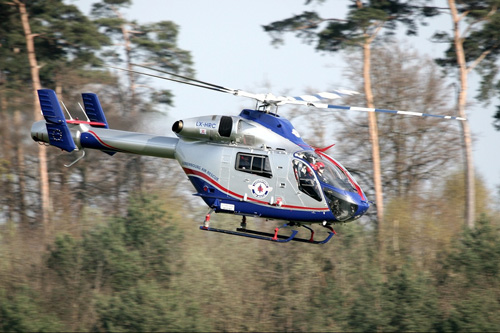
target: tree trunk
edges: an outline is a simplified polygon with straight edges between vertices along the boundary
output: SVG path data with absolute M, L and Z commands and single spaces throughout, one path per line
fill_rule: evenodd
M 27 12 L 25 4 L 18 0 L 14 0 L 14 3 L 18 6 L 25 36 L 29 62 L 31 71 L 33 90 L 33 97 L 34 117 L 35 121 L 42 120 L 43 118 L 40 111 L 40 106 L 37 91 L 41 86 L 39 75 L 39 70 L 36 57 L 34 43 L 34 34 L 32 34 Z M 41 194 L 41 217 L 44 234 L 47 237 L 49 230 L 50 197 L 49 194 L 49 181 L 47 168 L 46 147 L 42 145 L 40 145 L 38 157 L 39 159 L 40 186 Z
M 72 210 L 71 203 L 73 200 L 68 180 L 69 176 L 69 168 L 64 167 L 60 169 L 59 176 L 59 180 L 60 184 L 59 189 L 59 194 L 54 189 L 54 183 L 52 189 L 52 195 L 59 198 L 58 202 L 58 206 L 56 210 L 58 213 L 62 210 L 62 216 L 71 216 Z M 60 75 L 56 75 L 56 86 L 55 90 L 57 96 L 60 96 L 61 100 L 64 100 L 63 95 L 63 90 Z M 77 214 L 74 219 L 70 219 L 73 221 L 78 221 L 82 214 Z M 55 215 L 55 211 L 53 215 Z
M 131 114 L 134 115 L 136 110 L 135 106 L 136 102 L 136 93 L 135 74 L 131 72 L 133 70 L 132 65 L 131 55 L 132 49 L 131 50 L 130 32 L 127 28 L 125 21 L 123 17 L 119 11 L 112 5 L 112 10 L 123 23 L 120 26 L 122 34 L 124 41 L 124 45 L 126 58 L 127 68 L 129 70 L 128 75 L 129 82 L 130 96 L 131 97 L 129 102 Z
M 377 118 L 375 113 L 371 112 L 368 113 L 369 121 L 369 132 L 372 151 L 373 175 L 377 213 L 377 221 L 378 241 L 379 249 L 383 250 L 383 242 L 382 231 L 384 215 L 384 208 L 380 161 L 380 156 L 378 136 Z M 366 98 L 366 103 L 368 108 L 374 108 L 373 95 L 371 87 L 371 79 L 370 75 L 371 65 L 371 49 L 369 41 L 363 44 L 363 69 L 364 91 Z
M 27 230 L 29 229 L 28 221 L 28 217 L 26 213 L 26 185 L 25 168 L 24 151 L 22 142 L 21 138 L 16 138 L 17 144 L 16 153 L 17 157 L 16 162 L 16 166 L 18 177 L 18 192 L 16 197 L 18 214 L 20 219 L 19 222 L 22 229 Z M 14 128 L 22 128 L 23 121 L 22 116 L 20 111 L 16 111 L 14 115 Z
M 461 125 L 463 145 L 463 150 L 465 162 L 466 205 L 465 218 L 466 227 L 473 228 L 475 223 L 475 176 L 472 151 L 472 144 L 470 128 L 468 121 L 462 121 Z M 460 34 L 459 25 L 461 19 L 456 8 L 455 0 L 448 0 L 448 2 L 451 13 L 453 24 L 454 43 L 457 59 L 457 64 L 459 68 L 460 89 L 457 102 L 458 116 L 466 118 L 466 114 L 465 110 L 467 99 L 467 93 L 468 85 L 467 81 L 468 77 L 468 71 L 463 46 L 463 40 Z
M 14 221 L 14 213 L 16 209 L 16 200 L 13 187 L 14 187 L 11 174 L 15 173 L 14 161 L 15 157 L 13 153 L 14 149 L 12 142 L 12 122 L 9 115 L 6 111 L 6 102 L 2 102 L 2 109 L 0 112 L 0 131 L 2 134 L 0 157 L 0 174 L 5 173 L 6 175 L 1 177 L 0 190 L 0 197 L 7 207 L 5 210 L 6 219 L 9 224 Z

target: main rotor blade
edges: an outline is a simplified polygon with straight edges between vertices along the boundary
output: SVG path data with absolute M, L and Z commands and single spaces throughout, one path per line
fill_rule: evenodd
M 217 88 L 200 84 L 189 82 L 184 81 L 165 77 L 153 74 L 141 72 L 133 70 L 117 67 L 111 66 L 107 66 L 107 67 L 115 69 L 133 73 L 157 78 L 171 81 L 175 82 L 189 85 L 203 88 L 221 92 L 234 94 L 234 92 L 229 90 Z
M 275 96 L 271 94 L 258 94 L 250 93 L 235 89 L 229 88 L 204 81 L 199 80 L 171 72 L 152 67 L 132 63 L 131 65 L 155 71 L 165 74 L 191 81 L 223 90 L 227 90 L 228 92 L 238 96 L 247 97 L 271 104 L 287 104 L 288 101 L 316 102 L 321 100 L 330 99 L 334 99 L 356 94 L 360 94 L 358 92 L 349 90 L 335 90 L 328 92 L 322 92 L 311 95 L 303 95 L 295 97 L 289 96 Z
M 185 80 L 196 82 L 204 85 L 223 90 L 227 90 L 227 91 L 232 93 L 237 90 L 234 89 L 225 87 L 207 82 L 199 80 L 189 77 L 159 69 L 142 65 L 132 63 L 131 65 L 138 67 L 144 68 L 150 70 L 159 72 L 165 74 L 184 79 Z
M 295 97 L 289 96 L 275 96 L 272 94 L 258 94 L 246 92 L 238 89 L 233 89 L 192 78 L 182 75 L 155 68 L 137 64 L 132 65 L 172 76 L 180 79 L 170 78 L 153 74 L 122 68 L 111 66 L 106 66 L 111 68 L 161 79 L 203 88 L 215 91 L 232 94 L 236 96 L 251 98 L 267 105 L 282 105 L 286 104 L 303 105 L 311 106 L 320 109 L 335 109 L 347 111 L 354 111 L 382 113 L 399 114 L 412 116 L 427 117 L 465 121 L 467 119 L 462 117 L 432 114 L 398 110 L 357 107 L 345 106 L 322 103 L 318 103 L 318 101 L 329 99 L 333 99 L 348 95 L 358 94 L 358 92 L 349 90 L 336 90 L 329 92 L 324 92 L 311 95 L 304 95 Z
M 356 107 L 335 105 L 320 103 L 307 103 L 306 105 L 321 109 L 337 109 L 347 111 L 375 112 L 378 113 L 400 114 L 404 115 L 424 117 L 431 117 L 445 119 L 458 120 L 463 121 L 467 120 L 466 118 L 454 116 L 442 115 L 438 115 L 426 113 L 422 113 L 409 111 L 393 110 L 372 108 Z M 306 103 L 300 103 L 300 104 L 304 105 Z
M 244 91 L 239 89 L 235 89 L 222 86 L 192 78 L 178 74 L 155 68 L 137 64 L 131 64 L 134 66 L 140 67 L 158 72 L 176 77 L 181 78 L 188 81 L 192 81 L 198 83 L 198 84 L 162 77 L 144 73 L 143 74 L 165 79 L 177 82 L 188 84 L 195 86 L 218 91 L 232 94 L 236 96 L 251 98 L 263 103 L 268 103 L 268 99 L 276 97 L 271 94 L 257 94 Z
M 143 67 L 181 78 L 185 80 L 179 80 L 175 79 L 148 73 L 146 73 L 128 69 L 111 66 L 107 66 L 107 67 L 120 70 L 137 74 L 144 75 L 148 76 L 180 83 L 203 88 L 220 92 L 227 93 L 237 96 L 246 97 L 254 99 L 261 102 L 266 102 L 266 98 L 273 94 L 256 94 L 247 92 L 237 89 L 233 89 L 220 86 L 206 82 L 194 79 L 184 76 L 177 74 L 155 69 L 140 65 L 140 67 Z M 187 81 L 193 81 L 197 83 L 195 83 Z

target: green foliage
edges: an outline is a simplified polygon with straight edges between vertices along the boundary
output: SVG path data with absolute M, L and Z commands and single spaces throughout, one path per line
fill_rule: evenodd
M 192 64 L 190 52 L 182 50 L 177 47 L 177 38 L 179 29 L 177 25 L 170 21 L 161 21 L 151 24 L 139 25 L 138 28 L 140 32 L 136 34 L 132 40 L 136 47 L 133 49 L 134 57 L 139 61 L 146 59 L 150 62 L 154 63 L 158 66 L 168 70 L 176 72 L 183 71 L 187 73 L 193 73 L 188 67 Z
M 463 20 L 461 21 L 463 34 L 460 38 L 463 42 L 464 55 L 467 66 L 473 66 L 477 71 L 481 77 L 481 81 L 477 97 L 478 99 L 486 104 L 498 93 L 498 88 L 500 81 L 497 77 L 498 71 L 498 59 L 500 55 L 500 24 L 500 11 L 497 9 L 500 4 L 499 0 L 467 0 L 465 1 L 457 1 L 457 7 L 458 15 L 462 16 Z M 446 42 L 449 46 L 444 57 L 435 61 L 446 69 L 452 69 L 457 67 L 457 56 L 453 38 L 448 34 L 443 32 L 439 32 L 434 35 L 434 39 L 438 42 Z
M 42 86 L 50 88 L 63 87 L 65 93 L 74 91 L 75 85 L 82 85 L 90 81 L 96 82 L 95 68 L 104 64 L 98 52 L 101 47 L 110 43 L 109 38 L 99 32 L 97 27 L 87 16 L 83 15 L 75 5 L 71 5 L 62 0 L 37 0 L 25 2 L 31 31 L 34 36 L 34 43 L 40 78 Z M 31 86 L 31 76 L 25 34 L 22 26 L 18 7 L 11 1 L 0 1 L 0 95 L 2 107 L 6 106 L 8 111 L 26 109 L 26 87 Z M 109 82 L 109 75 L 100 73 L 99 82 Z M 18 105 L 23 100 L 22 107 Z
M 439 310 L 438 307 L 438 296 L 435 290 L 432 279 L 421 272 L 417 271 L 409 266 L 405 266 L 401 269 L 388 276 L 388 282 L 385 284 L 382 297 L 382 308 L 385 315 L 386 324 L 383 330 L 401 332 L 432 331 L 438 319 Z
M 347 330 L 352 331 L 372 332 L 377 331 L 379 327 L 383 326 L 383 316 L 380 310 L 379 298 L 380 288 L 379 281 L 367 280 L 365 284 L 361 284 L 353 295 L 354 299 L 351 305 L 347 311 L 348 312 L 347 319 Z
M 112 47 L 102 54 L 108 60 L 115 64 L 120 63 L 130 69 L 135 64 L 157 67 L 170 71 L 187 75 L 193 75 L 191 52 L 178 48 L 177 39 L 179 31 L 178 25 L 171 21 L 162 21 L 145 24 L 140 24 L 135 21 L 130 21 L 124 18 L 122 10 L 131 4 L 131 1 L 114 0 L 114 1 L 105 0 L 93 4 L 92 13 L 95 22 L 106 35 L 112 40 L 114 45 L 119 45 L 120 49 Z M 166 105 L 173 105 L 172 93 L 165 90 L 159 91 L 147 89 L 131 82 L 135 80 L 139 81 L 144 78 L 136 77 L 129 73 L 129 89 L 134 97 L 141 95 L 150 97 L 130 101 L 132 110 L 138 102 L 144 103 L 141 109 L 148 110 L 156 110 L 155 106 L 159 103 Z M 151 99 L 154 103 L 146 102 Z
M 29 288 L 17 288 L 4 283 L 0 286 L 0 317 L 3 330 L 138 331 L 400 331 L 496 331 L 500 326 L 497 314 L 500 309 L 500 263 L 499 228 L 484 217 L 475 229 L 462 231 L 450 252 L 442 247 L 438 258 L 426 257 L 425 265 L 421 264 L 418 248 L 401 252 L 402 259 L 390 252 L 386 252 L 386 266 L 381 268 L 373 232 L 359 224 L 349 224 L 336 227 L 338 233 L 327 247 L 304 244 L 278 244 L 197 231 L 189 224 L 173 222 L 154 196 L 137 196 L 130 201 L 126 214 L 83 234 L 80 239 L 66 234 L 56 238 L 46 258 L 36 270 L 42 272 L 45 288 L 36 293 Z M 234 223 L 234 216 L 222 216 L 215 222 Z M 269 222 L 261 221 L 257 229 L 269 228 Z M 180 230 L 185 228 L 190 231 L 185 236 Z M 180 217 L 184 208 L 176 207 Z
M 500 106 L 497 106 L 497 110 L 493 118 L 495 119 L 493 124 L 496 130 L 500 131 Z
M 173 98 L 173 94 L 171 91 L 167 90 L 158 90 L 160 91 L 156 91 L 150 95 L 153 103 L 157 104 L 164 104 L 174 106 Z
M 499 286 L 500 280 L 500 242 L 498 242 L 500 235 L 500 230 L 492 226 L 490 222 L 483 216 L 477 223 L 477 228 L 470 230 L 466 230 L 456 246 L 455 251 L 450 254 L 446 263 L 452 272 L 458 273 L 466 279 L 462 282 L 469 288 L 474 286 L 479 287 Z
M 167 280 L 171 274 L 170 268 L 176 261 L 177 251 L 176 247 L 182 240 L 182 235 L 176 227 L 170 222 L 167 213 L 159 207 L 157 199 L 145 196 L 142 196 L 132 199 L 127 211 L 127 215 L 124 220 L 125 232 L 124 239 L 127 246 L 137 250 L 142 262 L 146 269 L 145 274 L 149 276 L 153 273 L 159 281 Z
M 145 275 L 145 271 L 141 265 L 141 258 L 139 252 L 134 247 L 127 247 L 124 238 L 128 237 L 122 221 L 114 221 L 107 226 L 93 232 L 84 238 L 82 245 L 86 253 L 83 264 L 84 271 L 87 272 L 88 277 L 93 283 L 93 287 L 98 289 L 104 286 L 108 286 L 114 290 L 121 290 L 134 286 L 137 280 Z
M 203 319 L 197 306 L 173 290 L 166 289 L 154 281 L 148 280 L 141 280 L 136 285 L 121 292 L 108 296 L 99 297 L 96 304 L 96 310 L 98 314 L 98 321 L 95 326 L 99 331 L 112 332 L 120 331 L 145 332 L 184 332 L 207 331 L 208 327 L 203 324 Z M 183 304 L 179 304 L 179 299 L 183 299 Z
M 145 332 L 155 332 L 176 331 L 174 324 L 174 317 L 171 311 L 171 306 L 167 292 L 153 281 L 140 281 L 135 285 L 128 288 L 121 292 L 108 297 L 104 297 L 98 301 L 96 306 L 99 319 L 97 325 L 99 329 L 108 332 L 122 331 Z
M 141 308 L 145 311 L 156 309 L 160 319 L 155 319 L 142 325 L 140 320 L 132 327 L 139 331 L 162 330 L 162 326 L 154 326 L 160 323 L 171 322 L 165 315 L 168 311 L 162 295 L 158 295 L 153 291 L 160 290 L 168 291 L 168 284 L 178 259 L 178 241 L 182 239 L 182 235 L 170 221 L 165 211 L 160 208 L 156 198 L 149 196 L 138 196 L 130 201 L 125 218 L 115 218 L 109 223 L 85 234 L 81 240 L 68 235 L 62 235 L 57 237 L 47 259 L 47 267 L 59 278 L 61 288 L 55 287 L 54 298 L 61 299 L 61 289 L 67 291 L 63 302 L 69 305 L 67 309 L 61 308 L 59 314 L 65 317 L 80 316 L 81 314 L 71 312 L 73 307 L 78 312 L 87 310 L 89 303 L 93 303 L 91 290 L 103 291 L 97 293 L 99 300 L 96 310 L 102 317 L 98 317 L 99 326 L 107 330 L 127 327 L 128 323 L 122 320 L 123 311 L 127 310 L 127 318 L 144 317 L 144 313 L 136 314 Z M 150 304 L 152 308 L 147 309 L 143 302 Z M 129 304 L 121 308 L 123 303 Z M 121 322 L 114 322 L 115 318 Z
M 97 27 L 73 5 L 67 5 L 61 0 L 54 1 L 38 0 L 29 2 L 26 7 L 30 18 L 31 31 L 36 34 L 35 45 L 37 60 L 42 64 L 40 72 L 42 82 L 46 85 L 53 85 L 54 75 L 65 67 L 77 67 L 87 65 L 98 65 L 102 63 L 95 53 L 101 46 L 110 42 L 107 37 L 97 31 Z M 9 74 L 9 82 L 13 83 L 21 80 L 25 82 L 29 80 L 29 68 L 27 61 L 26 45 L 17 7 L 7 4 L 0 4 L 0 12 L 7 16 L 4 20 L 0 20 L 0 31 L 6 31 L 6 34 L 0 34 L 3 56 L 1 57 L 13 60 L 6 63 L 1 62 L 2 70 L 6 70 Z
M 171 273 L 170 266 L 174 261 L 175 255 L 174 240 L 182 239 L 174 226 L 170 225 L 165 211 L 161 210 L 154 198 L 139 197 L 131 200 L 126 217 L 113 220 L 106 226 L 101 227 L 84 235 L 83 240 L 78 241 L 67 235 L 57 237 L 48 259 L 48 266 L 63 279 L 71 278 L 75 269 L 84 271 L 88 281 L 95 288 L 109 287 L 113 290 L 120 290 L 132 287 L 142 278 L 149 276 L 153 276 L 160 281 L 167 281 Z
M 500 324 L 500 320 L 497 315 L 500 309 L 500 245 L 498 241 L 500 234 L 500 229 L 483 216 L 477 223 L 475 229 L 465 230 L 457 241 L 452 252 L 443 259 L 443 266 L 438 275 L 438 286 L 445 302 L 444 307 L 449 309 L 445 314 L 445 318 L 440 324 L 443 330 L 456 331 L 498 331 Z
M 307 11 L 295 16 L 263 26 L 264 31 L 268 32 L 272 38 L 272 44 L 277 45 L 283 44 L 283 33 L 291 32 L 308 43 L 316 43 L 316 50 L 334 52 L 346 47 L 360 45 L 377 34 L 379 28 L 384 26 L 389 34 L 396 28 L 398 23 L 404 24 L 407 28 L 407 35 L 415 35 L 417 31 L 416 19 L 426 7 L 420 7 L 413 2 L 405 1 L 375 1 L 361 2 L 351 4 L 346 19 L 334 19 L 330 18 L 324 19 L 318 12 Z M 306 4 L 313 2 L 309 0 Z
M 10 293 L 0 287 L 0 331 L 5 332 L 50 332 L 61 331 L 62 325 L 53 314 L 47 313 L 40 301 L 40 297 L 28 287 L 22 286 L 14 288 Z
M 29 68 L 28 59 L 25 52 L 26 44 L 21 24 L 17 10 L 17 8 L 4 1 L 0 3 L 0 56 L 0 72 L 3 74 L 0 77 L 0 82 L 5 85 L 5 88 L 14 90 L 26 84 L 30 84 L 29 77 Z
M 461 289 L 461 296 L 459 300 L 454 301 L 448 318 L 440 324 L 444 326 L 442 330 L 457 332 L 495 332 L 499 330 L 500 322 L 498 315 L 500 311 L 500 306 L 498 298 L 498 293 L 490 292 L 493 290 L 481 291 L 476 289 L 472 290 Z
M 68 235 L 59 235 L 55 240 L 53 247 L 47 262 L 48 267 L 54 270 L 60 278 L 68 282 L 73 279 L 75 273 L 82 269 L 81 263 L 82 259 L 82 249 L 79 245 L 77 240 Z

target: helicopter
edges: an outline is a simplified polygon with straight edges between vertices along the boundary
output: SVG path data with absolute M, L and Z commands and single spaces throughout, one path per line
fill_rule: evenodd
M 325 153 L 332 146 L 321 148 L 313 147 L 305 142 L 290 121 L 276 113 L 278 106 L 287 104 L 300 105 L 322 109 L 384 113 L 458 120 L 467 120 L 460 117 L 395 110 L 355 107 L 329 104 L 324 102 L 358 93 L 350 90 L 337 90 L 310 95 L 295 96 L 276 96 L 272 94 L 257 94 L 230 88 L 150 67 L 134 64 L 145 69 L 168 75 L 170 77 L 109 66 L 115 69 L 149 76 L 255 100 L 256 109 L 243 109 L 238 116 L 230 115 L 213 115 L 196 117 L 175 121 L 171 128 L 177 137 L 152 135 L 143 133 L 110 129 L 98 97 L 95 93 L 82 93 L 83 110 L 88 120 L 74 119 L 52 89 L 37 90 L 44 120 L 33 123 L 31 130 L 31 138 L 38 143 L 54 146 L 68 152 L 81 151 L 82 155 L 65 167 L 70 167 L 85 157 L 85 149 L 97 149 L 111 156 L 117 153 L 137 154 L 177 160 L 199 196 L 209 208 L 199 230 L 228 234 L 281 243 L 294 241 L 316 244 L 326 244 L 336 233 L 331 225 L 355 221 L 364 215 L 372 204 L 354 178 L 341 163 Z M 240 227 L 233 231 L 210 226 L 211 213 L 223 213 L 241 216 Z M 247 229 L 247 217 L 257 217 L 285 222 L 271 232 Z M 315 240 L 312 225 L 318 225 L 327 229 L 327 238 Z M 296 237 L 300 227 L 309 230 L 309 238 Z M 281 229 L 291 229 L 291 235 L 280 234 Z M 66 109 L 69 119 L 65 117 L 61 105 Z

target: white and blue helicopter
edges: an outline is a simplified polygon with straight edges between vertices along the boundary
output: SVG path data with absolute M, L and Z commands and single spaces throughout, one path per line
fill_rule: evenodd
M 199 196 L 210 209 L 199 229 L 203 230 L 278 242 L 300 241 L 315 244 L 327 243 L 335 233 L 331 225 L 357 220 L 367 212 L 370 202 L 357 182 L 343 165 L 325 153 L 330 147 L 316 149 L 305 142 L 291 123 L 271 110 L 285 104 L 303 105 L 317 108 L 398 114 L 460 120 L 465 118 L 404 111 L 343 106 L 323 102 L 356 93 L 352 91 L 341 90 L 297 97 L 266 94 L 256 94 L 217 85 L 153 68 L 135 65 L 169 75 L 168 77 L 118 68 L 118 69 L 257 100 L 257 109 L 245 109 L 237 116 L 221 115 L 203 116 L 175 121 L 171 129 L 178 137 L 170 137 L 110 129 L 97 95 L 93 93 L 82 93 L 83 109 L 87 117 L 86 121 L 65 118 L 61 105 L 54 91 L 49 89 L 40 89 L 38 94 L 44 120 L 34 123 L 31 130 L 32 139 L 70 152 L 82 150 L 82 155 L 69 167 L 85 156 L 85 149 L 96 149 L 112 155 L 118 152 L 176 159 L 196 190 L 195 195 Z M 213 212 L 242 215 L 241 226 L 234 231 L 210 227 L 210 217 Z M 275 228 L 271 233 L 247 229 L 246 217 L 258 217 L 286 222 L 283 226 Z M 329 230 L 326 239 L 314 240 L 313 223 Z M 310 231 L 309 238 L 296 238 L 300 226 Z M 279 234 L 280 229 L 291 229 L 290 235 Z

